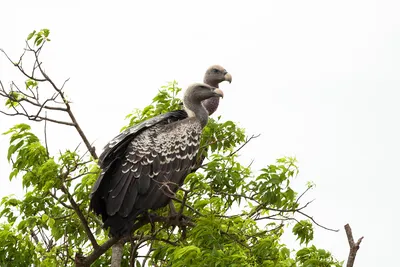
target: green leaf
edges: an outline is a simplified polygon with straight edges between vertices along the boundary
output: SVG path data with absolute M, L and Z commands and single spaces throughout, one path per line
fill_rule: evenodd
M 301 220 L 293 227 L 292 232 L 296 235 L 298 240 L 300 240 L 300 244 L 304 243 L 307 244 L 313 239 L 313 229 L 311 221 Z
M 43 214 L 41 217 L 41 219 L 43 223 L 47 222 L 47 221 L 49 218 L 50 217 L 46 214 Z
M 47 37 L 49 36 L 50 30 L 48 29 L 42 29 L 43 33 L 44 36 Z
M 35 40 L 36 47 L 37 46 L 38 46 L 42 43 L 44 39 L 41 37 Z
M 29 40 L 35 35 L 36 31 L 35 29 L 34 31 L 29 34 L 27 38 L 27 40 Z
M 49 218 L 48 220 L 48 224 L 52 229 L 54 227 L 55 221 L 53 218 Z

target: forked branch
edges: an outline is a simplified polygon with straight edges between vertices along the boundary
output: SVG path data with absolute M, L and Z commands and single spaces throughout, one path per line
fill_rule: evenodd
M 357 242 L 354 242 L 354 238 L 353 237 L 351 228 L 349 224 L 347 224 L 344 226 L 346 233 L 350 248 L 350 250 L 346 267 L 353 267 L 355 260 L 356 254 L 360 247 L 360 245 L 364 237 L 359 238 Z

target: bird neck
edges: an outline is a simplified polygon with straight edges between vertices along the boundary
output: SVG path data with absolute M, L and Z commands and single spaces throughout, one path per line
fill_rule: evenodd
M 213 79 L 210 78 L 206 75 L 203 80 L 204 83 L 216 88 L 219 88 L 219 82 L 217 80 Z
M 193 105 L 189 104 L 185 106 L 185 109 L 187 113 L 189 118 L 191 118 L 195 117 L 200 123 L 202 128 L 207 124 L 208 120 L 208 113 L 206 109 L 201 104 Z
M 203 105 L 207 111 L 209 115 L 212 115 L 217 109 L 219 105 L 220 98 L 218 97 L 213 97 L 208 99 L 207 99 L 202 102 Z
M 219 105 L 219 101 L 220 101 L 219 97 L 213 97 L 202 101 L 203 106 L 204 106 L 208 113 L 208 115 L 212 115 L 217 109 Z M 219 88 L 219 82 L 214 79 L 209 79 L 207 75 L 204 77 L 203 82 L 213 87 L 218 88 Z

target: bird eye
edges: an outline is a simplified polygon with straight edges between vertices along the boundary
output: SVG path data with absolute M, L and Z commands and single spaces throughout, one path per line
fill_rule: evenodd
M 218 73 L 220 71 L 217 69 L 213 69 L 214 74 L 215 73 Z

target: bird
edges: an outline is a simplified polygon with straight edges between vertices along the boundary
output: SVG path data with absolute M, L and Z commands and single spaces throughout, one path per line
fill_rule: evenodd
M 211 65 L 207 70 L 204 76 L 203 83 L 207 84 L 216 88 L 219 88 L 219 83 L 226 81 L 230 83 L 232 82 L 232 75 L 225 70 L 222 66 L 218 65 Z M 220 98 L 218 97 L 213 97 L 204 101 L 203 102 L 204 107 L 206 108 L 209 114 L 210 115 L 211 115 L 217 110 L 219 103 Z
M 150 209 L 155 210 L 166 206 L 177 190 L 183 183 L 186 176 L 196 166 L 196 156 L 198 152 L 202 131 L 208 120 L 209 113 L 203 101 L 223 97 L 223 92 L 219 89 L 204 83 L 196 83 L 189 86 L 185 92 L 183 101 L 186 118 L 172 121 L 165 120 L 165 116 L 158 116 L 130 128 L 129 138 L 117 139 L 117 143 L 112 146 L 107 146 L 100 157 L 99 162 L 102 172 L 93 186 L 90 198 L 90 209 L 102 216 L 103 228 L 110 228 L 110 235 L 120 237 L 131 233 L 136 217 Z M 216 101 L 212 100 L 214 107 Z

